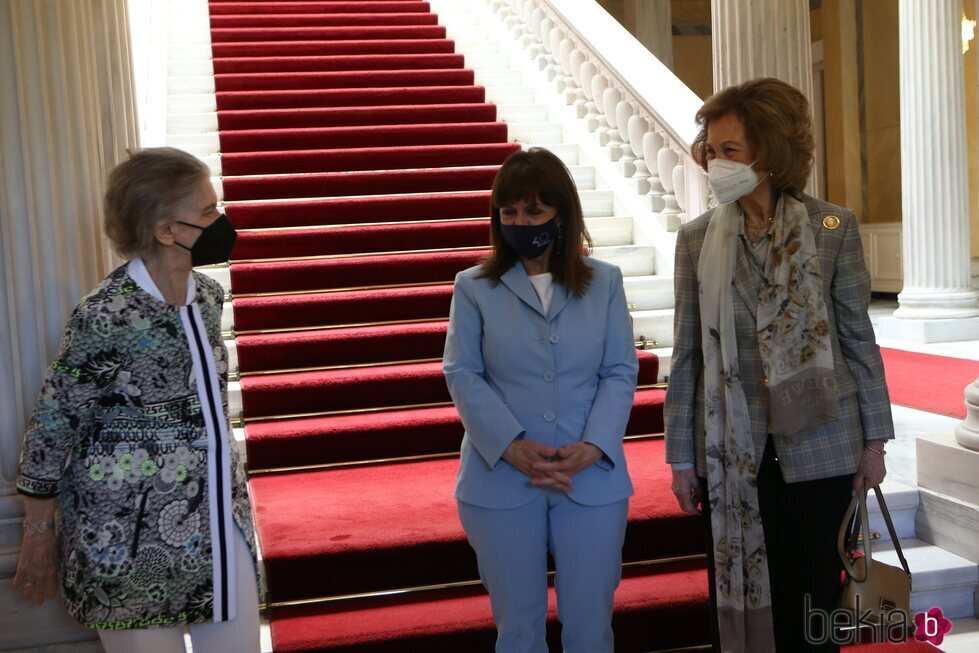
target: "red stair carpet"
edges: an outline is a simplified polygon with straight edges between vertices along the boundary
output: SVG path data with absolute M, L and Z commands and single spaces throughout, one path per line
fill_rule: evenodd
M 231 267 L 234 318 L 251 483 L 267 578 L 273 644 L 276 651 L 461 653 L 492 650 L 494 630 L 487 597 L 479 584 L 474 556 L 459 525 L 452 493 L 463 429 L 446 390 L 440 364 L 455 273 L 477 262 L 488 250 L 489 190 L 499 164 L 520 146 L 508 141 L 508 130 L 425 1 L 409 0 L 258 2 L 211 0 L 210 9 L 226 213 L 240 232 Z M 707 589 L 700 520 L 680 512 L 673 499 L 661 441 L 663 389 L 647 387 L 638 391 L 628 428 L 627 454 L 637 493 L 631 503 L 624 557 L 627 562 L 614 616 L 619 651 L 660 651 L 702 645 L 707 642 Z M 641 385 L 656 383 L 658 359 L 641 351 Z M 552 601 L 548 639 L 558 651 L 559 629 Z
M 888 388 L 892 403 L 961 419 L 966 417 L 963 389 L 979 377 L 979 361 L 881 348 Z

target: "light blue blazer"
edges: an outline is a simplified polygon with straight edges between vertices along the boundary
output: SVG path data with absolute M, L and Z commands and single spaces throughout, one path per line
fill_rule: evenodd
M 595 274 L 587 292 L 580 298 L 568 294 L 564 286 L 556 283 L 547 315 L 521 263 L 508 270 L 494 288 L 489 279 L 477 278 L 479 266 L 460 272 L 456 278 L 443 364 L 447 385 L 465 428 L 455 497 L 464 503 L 487 508 L 515 508 L 531 501 L 544 490 L 530 486 L 529 479 L 500 457 L 513 439 L 525 437 L 556 448 L 579 441 L 594 444 L 605 454 L 599 462 L 575 475 L 570 499 L 585 505 L 604 505 L 627 498 L 633 493 L 624 455 L 623 438 L 632 407 L 638 370 L 632 325 L 619 267 L 586 257 Z

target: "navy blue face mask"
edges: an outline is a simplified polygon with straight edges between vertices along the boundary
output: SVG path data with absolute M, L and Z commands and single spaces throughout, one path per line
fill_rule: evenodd
M 237 237 L 236 231 L 233 227 L 225 214 L 221 214 L 214 222 L 206 227 L 202 227 L 183 221 L 176 221 L 182 224 L 201 230 L 201 233 L 192 246 L 188 247 L 178 242 L 175 243 L 191 252 L 191 258 L 193 266 L 209 265 L 226 262 L 230 259 Z
M 511 225 L 501 224 L 501 230 L 504 240 L 522 257 L 528 259 L 535 259 L 542 255 L 549 245 L 557 239 L 559 232 L 556 217 L 540 225 Z

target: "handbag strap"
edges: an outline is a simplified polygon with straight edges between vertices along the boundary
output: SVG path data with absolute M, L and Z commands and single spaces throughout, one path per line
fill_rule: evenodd
M 867 489 L 853 496 L 847 509 L 838 534 L 838 553 L 848 575 L 858 582 L 864 582 L 869 578 L 871 571 L 872 554 L 870 541 L 869 522 L 866 505 Z M 853 539 L 862 534 L 864 554 L 866 561 L 864 565 L 866 575 L 862 578 L 858 578 L 856 568 L 846 551 L 845 547 L 847 533 L 858 504 L 860 508 L 852 535 Z M 879 486 L 874 486 L 874 490 L 887 528 L 899 559 L 904 570 L 910 578 L 911 573 L 895 530 L 885 501 Z
M 879 506 L 896 552 L 904 570 L 910 577 L 911 573 L 903 552 L 900 542 L 896 534 L 882 491 L 878 485 L 873 488 L 875 492 Z
M 871 558 L 870 538 L 867 515 L 866 498 L 866 490 L 853 496 L 840 526 L 838 534 L 838 553 L 848 576 L 859 582 L 864 582 L 869 578 L 872 565 L 870 564 Z M 863 578 L 859 578 L 855 565 L 846 551 L 845 545 L 846 536 L 858 505 L 860 510 L 857 526 L 858 531 L 867 530 L 863 538 L 863 544 L 865 560 Z

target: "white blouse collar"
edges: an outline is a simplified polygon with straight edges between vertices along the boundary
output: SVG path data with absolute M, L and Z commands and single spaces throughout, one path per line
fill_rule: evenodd
M 144 262 L 140 257 L 135 257 L 127 264 L 127 273 L 138 286 L 153 297 L 162 302 L 166 303 L 166 301 L 154 282 L 148 271 Z M 196 283 L 192 272 L 188 277 L 187 295 L 185 303 L 189 305 L 193 303 L 196 293 Z

